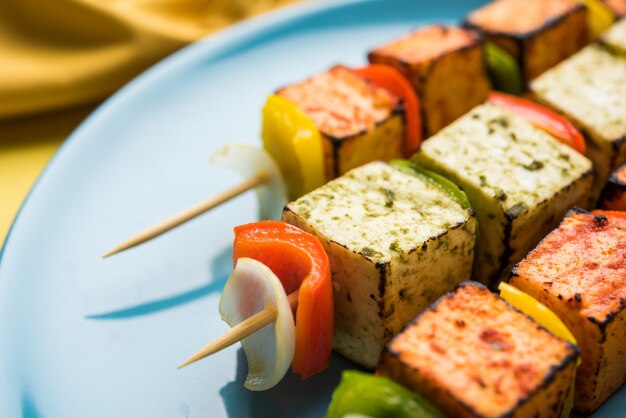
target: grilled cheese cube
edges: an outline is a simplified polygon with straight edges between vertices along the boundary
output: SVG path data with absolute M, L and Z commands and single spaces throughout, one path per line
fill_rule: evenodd
M 468 196 L 475 211 L 480 228 L 473 279 L 492 286 L 547 233 L 556 226 L 566 211 L 575 205 L 586 204 L 592 180 L 592 163 L 580 154 L 508 111 L 488 103 L 477 107 L 469 113 L 423 143 L 421 149 L 412 157 L 418 164 L 444 175 L 461 187 Z
M 277 94 L 291 101 L 314 122 L 321 134 L 323 143 L 326 176 L 329 180 L 365 163 L 375 160 L 387 160 L 402 157 L 406 133 L 404 123 L 404 109 L 398 98 L 386 90 L 371 83 L 345 67 L 335 66 L 326 72 L 299 83 L 288 86 L 278 90 Z
M 558 417 L 574 375 L 578 353 L 576 347 L 554 336 L 481 285 L 474 283 L 463 283 L 452 293 L 443 297 L 417 318 L 387 345 L 376 373 L 387 376 L 422 394 L 450 417 Z
M 582 362 L 577 372 L 575 395 L 575 408 L 584 413 L 590 413 L 598 407 L 626 381 L 626 261 L 626 219 L 609 219 L 580 210 L 571 210 L 559 227 L 548 235 L 514 270 L 511 280 L 511 284 L 534 297 L 556 313 L 573 334 L 582 350 Z
M 493 42 L 509 53 L 519 61 L 525 81 L 529 81 L 582 48 L 588 40 L 586 16 L 587 12 L 584 6 L 574 1 L 566 0 L 497 0 L 471 13 L 465 21 L 465 26 L 481 31 L 487 40 Z
M 425 136 L 430 136 L 485 100 L 490 89 L 484 61 L 481 38 L 475 33 L 461 28 L 435 25 L 417 30 L 406 36 L 371 51 L 368 56 L 370 63 L 388 65 L 397 69 L 411 82 L 420 101 Z
M 283 214 L 283 220 L 316 235 L 322 242 L 329 256 L 334 287 L 335 331 L 334 348 L 348 358 L 366 367 L 372 368 L 376 365 L 384 344 L 416 315 L 441 295 L 453 289 L 456 284 L 470 277 L 475 241 L 475 220 L 471 209 L 462 207 L 451 197 L 435 184 L 398 170 L 385 163 L 374 162 L 353 170 L 287 205 Z
M 587 156 L 594 162 L 595 178 L 590 204 L 594 205 L 603 186 L 611 173 L 626 160 L 626 60 L 612 55 L 599 45 L 590 45 L 574 56 L 544 74 L 531 83 L 531 89 L 536 99 L 545 105 L 564 115 L 582 131 L 586 138 L 587 146 Z
M 602 34 L 600 41 L 610 49 L 612 49 L 616 53 L 623 56 L 626 56 L 626 19 L 622 19 L 613 25 Z M 625 6 L 626 8 L 626 1 L 624 1 Z

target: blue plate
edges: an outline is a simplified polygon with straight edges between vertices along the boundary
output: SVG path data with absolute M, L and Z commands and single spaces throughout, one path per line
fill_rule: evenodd
M 103 261 L 100 255 L 137 231 L 239 181 L 235 175 L 206 163 L 211 152 L 231 140 L 259 143 L 260 110 L 266 96 L 280 86 L 304 78 L 337 63 L 362 65 L 368 49 L 429 22 L 455 22 L 484 1 L 446 1 L 386 0 L 303 3 L 233 27 L 181 51 L 146 72 L 105 103 L 67 141 L 37 183 L 18 216 L 1 254 L 0 285 L 0 417 L 322 417 L 343 369 L 356 366 L 335 355 L 330 369 L 303 382 L 290 373 L 277 388 L 261 393 L 251 393 L 242 388 L 247 366 L 239 347 L 230 348 L 179 372 L 175 367 L 191 353 L 226 330 L 217 313 L 218 296 L 231 269 L 232 226 L 255 220 L 256 200 L 251 192 L 152 242 Z M 626 406 L 624 390 L 609 401 L 595 417 L 617 416 Z

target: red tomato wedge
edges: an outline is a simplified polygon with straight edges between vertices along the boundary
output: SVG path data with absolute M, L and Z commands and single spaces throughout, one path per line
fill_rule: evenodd
M 360 68 L 354 69 L 353 71 L 377 85 L 388 90 L 394 95 L 402 99 L 404 104 L 407 135 L 405 146 L 405 156 L 409 157 L 418 149 L 422 139 L 422 125 L 420 104 L 416 94 L 412 86 L 406 78 L 399 72 L 393 68 L 385 65 L 373 64 Z
M 569 146 L 580 153 L 585 154 L 586 150 L 584 138 L 568 119 L 561 115 L 529 100 L 513 96 L 498 92 L 491 92 L 488 99 L 489 102 L 506 109 L 514 113 L 523 118 L 536 127 L 548 133 L 561 142 Z
M 330 265 L 327 254 L 318 238 L 291 225 L 277 221 L 262 221 L 236 227 L 233 254 L 234 263 L 241 257 L 253 258 L 268 266 L 280 280 L 288 295 L 299 289 L 298 305 L 296 313 L 296 342 L 292 370 L 303 378 L 310 376 L 326 368 L 329 363 L 332 346 L 334 323 L 334 311 Z

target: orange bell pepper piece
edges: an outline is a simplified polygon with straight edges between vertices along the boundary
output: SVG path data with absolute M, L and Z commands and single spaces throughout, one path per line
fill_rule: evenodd
M 318 238 L 291 225 L 277 221 L 262 221 L 236 227 L 233 254 L 234 263 L 241 257 L 253 258 L 268 266 L 280 280 L 289 295 L 299 289 L 298 304 L 296 312 L 296 342 L 292 368 L 293 372 L 305 378 L 326 368 L 329 364 L 332 345 L 334 322 L 334 311 L 330 265 L 327 254 Z
M 404 104 L 405 110 L 406 129 L 405 156 L 409 157 L 418 149 L 422 139 L 422 125 L 420 104 L 416 94 L 412 86 L 406 78 L 399 72 L 393 68 L 385 65 L 376 64 L 372 64 L 367 66 L 352 70 L 377 85 L 388 90 L 394 95 L 402 99 Z
M 584 138 L 568 119 L 561 115 L 529 100 L 497 92 L 491 92 L 487 101 L 495 105 L 506 109 L 516 114 L 538 128 L 548 133 L 561 142 L 569 146 L 584 155 L 586 151 Z

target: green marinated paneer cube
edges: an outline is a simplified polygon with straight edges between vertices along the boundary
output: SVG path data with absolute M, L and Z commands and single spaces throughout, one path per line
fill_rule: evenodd
M 594 162 L 595 178 L 590 204 L 594 205 L 611 172 L 618 168 L 626 159 L 626 59 L 614 55 L 600 45 L 590 45 L 574 56 L 548 71 L 531 83 L 531 90 L 539 101 L 569 118 L 585 135 L 587 143 L 587 156 Z
M 592 181 L 592 164 L 587 158 L 506 110 L 487 103 L 475 108 L 466 115 L 425 142 L 413 158 L 418 164 L 444 175 L 461 187 L 467 194 L 476 213 L 480 232 L 477 247 L 473 279 L 492 286 L 544 236 L 557 225 L 564 213 L 574 205 L 584 205 L 587 201 Z
M 470 277 L 474 255 L 476 224 L 472 209 L 462 205 L 442 187 L 422 177 L 409 174 L 382 162 L 374 162 L 353 170 L 287 205 L 283 214 L 283 220 L 316 235 L 322 242 L 329 255 L 334 288 L 335 320 L 334 348 L 348 358 L 371 369 L 376 365 L 385 344 L 420 312 L 440 296 L 453 289 L 456 284 Z

